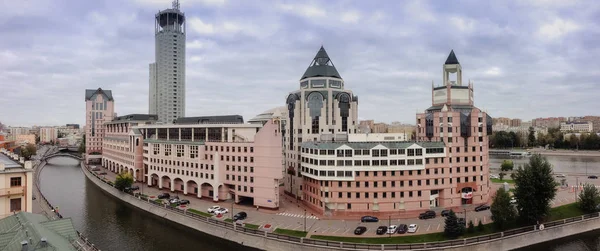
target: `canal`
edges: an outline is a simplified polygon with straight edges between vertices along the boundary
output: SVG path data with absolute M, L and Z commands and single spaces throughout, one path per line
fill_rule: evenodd
M 80 168 L 77 160 L 64 157 L 57 157 L 50 160 L 41 172 L 40 183 L 41 190 L 44 195 L 59 211 L 63 216 L 72 218 L 75 227 L 86 236 L 101 250 L 141 250 L 145 251 L 186 250 L 255 250 L 238 244 L 211 236 L 179 225 L 132 207 L 106 194 L 85 177 Z

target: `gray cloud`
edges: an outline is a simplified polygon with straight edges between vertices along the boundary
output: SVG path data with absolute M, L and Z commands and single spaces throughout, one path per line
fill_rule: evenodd
M 248 119 L 265 110 L 283 105 L 286 94 L 299 88 L 298 81 L 322 43 L 349 87 L 360 99 L 359 117 L 387 122 L 396 121 L 414 123 L 415 113 L 431 106 L 431 83 L 441 84 L 443 64 L 450 50 L 454 49 L 463 68 L 463 81 L 473 80 L 475 87 L 475 104 L 495 116 L 519 117 L 525 119 L 543 116 L 570 116 L 594 114 L 592 108 L 600 105 L 594 88 L 600 78 L 599 46 L 600 8 L 591 1 L 564 1 L 542 0 L 490 2 L 463 1 L 459 4 L 436 1 L 384 1 L 375 6 L 362 1 L 285 1 L 181 0 L 181 7 L 187 15 L 187 115 L 239 114 Z M 84 123 L 84 89 L 100 87 L 113 90 L 118 114 L 143 113 L 148 110 L 148 64 L 154 60 L 154 13 L 160 9 L 171 7 L 169 1 L 148 0 L 64 1 L 37 0 L 0 3 L 0 88 L 2 92 L 0 99 L 0 122 L 11 125 Z

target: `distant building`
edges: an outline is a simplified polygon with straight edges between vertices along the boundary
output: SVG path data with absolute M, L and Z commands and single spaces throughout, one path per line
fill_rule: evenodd
M 22 145 L 21 146 L 29 144 L 36 144 L 36 135 L 32 134 L 20 134 L 22 135 L 17 135 L 15 139 L 15 143 L 18 145 Z
M 40 139 L 40 143 L 47 143 L 56 142 L 56 140 L 58 137 L 58 129 L 54 127 L 43 127 L 39 129 L 41 130 L 40 131 L 39 135 Z
M 0 242 L 2 246 L 2 250 L 45 251 L 55 250 L 58 251 L 70 251 L 83 250 L 76 242 L 79 236 L 73 225 L 71 218 L 49 219 L 44 215 L 27 212 L 18 212 L 20 213 L 10 215 L 0 220 L 0 236 L 6 237 L 8 241 Z
M 538 127 L 557 128 L 560 127 L 560 123 L 562 122 L 566 122 L 567 120 L 567 118 L 563 117 L 550 117 L 548 118 L 535 118 L 537 119 L 533 120 L 534 124 L 533 126 Z
M 80 129 L 80 125 L 78 124 L 66 124 L 66 127 L 69 129 Z
M 16 140 L 18 135 L 30 134 L 30 132 L 31 128 L 23 127 L 9 127 L 8 130 L 9 134 L 8 135 L 8 139 L 11 140 Z
M 5 134 L 4 133 L 0 133 L 0 149 L 3 148 L 8 150 L 12 152 L 13 150 L 16 146 L 14 141 L 7 140 L 7 138 Z
M 510 124 L 511 127 L 517 127 L 521 126 L 522 120 L 520 119 L 511 119 Z
M 563 132 L 592 132 L 593 130 L 593 126 L 592 122 L 564 122 L 560 124 L 560 131 Z
M 92 162 L 95 163 L 100 163 L 102 158 L 102 141 L 105 135 L 104 123 L 112 120 L 114 115 L 114 100 L 112 95 L 112 91 L 99 88 L 96 90 L 92 89 L 88 89 L 85 91 L 86 111 L 86 129 L 85 133 L 86 137 L 86 145 L 85 162 L 88 163 Z
M 10 152 L 3 147 L 0 151 L 0 206 L 0 218 L 4 218 L 13 214 L 13 213 L 23 211 L 28 212 L 32 212 L 32 198 L 33 176 L 32 161 L 24 161 L 24 159 L 16 154 Z

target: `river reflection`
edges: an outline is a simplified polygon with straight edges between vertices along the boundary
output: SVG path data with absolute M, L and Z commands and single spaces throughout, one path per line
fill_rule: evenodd
M 54 206 L 58 206 L 58 210 L 63 216 L 72 218 L 76 228 L 91 240 L 100 250 L 138 250 L 142 251 L 189 250 L 257 250 L 207 235 L 134 208 L 106 194 L 85 177 L 80 168 L 78 162 L 70 158 L 57 157 L 50 160 L 46 167 L 41 172 L 41 189 L 45 196 Z

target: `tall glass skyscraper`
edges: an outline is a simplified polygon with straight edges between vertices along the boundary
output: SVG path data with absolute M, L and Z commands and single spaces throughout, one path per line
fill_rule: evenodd
M 158 114 L 158 123 L 166 124 L 171 123 L 177 118 L 185 116 L 185 53 L 186 39 L 185 14 L 179 10 L 179 1 L 175 0 L 171 9 L 168 9 L 158 12 L 155 17 L 155 62 L 150 64 L 149 69 L 150 76 L 149 85 L 149 114 Z

